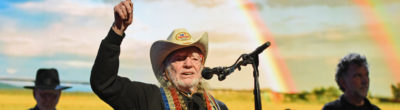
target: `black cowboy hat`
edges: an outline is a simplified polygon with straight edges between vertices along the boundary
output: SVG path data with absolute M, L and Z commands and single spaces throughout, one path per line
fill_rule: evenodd
M 35 81 L 35 85 L 33 86 L 24 86 L 24 88 L 31 89 L 36 89 L 34 88 L 41 89 L 47 89 L 58 90 L 62 90 L 67 89 L 72 87 L 66 86 L 61 86 L 57 70 L 53 68 L 48 69 L 42 68 L 40 68 L 37 72 Z

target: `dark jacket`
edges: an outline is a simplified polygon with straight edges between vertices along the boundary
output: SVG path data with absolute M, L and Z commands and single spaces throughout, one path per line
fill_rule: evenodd
M 363 100 L 365 101 L 363 106 L 357 106 L 353 105 L 345 100 L 344 95 L 340 96 L 340 98 L 332 102 L 328 103 L 324 105 L 323 110 L 379 110 L 381 109 L 376 106 L 370 103 L 371 102 L 367 99 Z
M 33 108 L 28 109 L 30 110 L 40 110 L 37 105 Z
M 37 105 L 33 108 L 28 109 L 30 110 L 40 110 Z M 55 108 L 54 110 L 56 110 Z
M 91 86 L 93 90 L 103 101 L 107 103 L 113 108 L 117 110 L 165 110 L 163 103 L 159 87 L 153 84 L 149 84 L 135 81 L 132 81 L 127 78 L 123 77 L 117 75 L 119 66 L 120 45 L 125 35 L 121 36 L 117 35 L 111 28 L 108 34 L 105 39 L 102 40 L 95 62 L 92 69 L 90 80 Z M 194 109 L 200 109 L 204 108 L 201 103 L 196 103 L 195 99 L 189 98 L 186 102 L 191 103 L 187 106 L 193 105 Z M 226 108 L 225 104 L 220 106 L 224 107 L 221 108 Z M 219 102 L 219 105 L 224 103 Z

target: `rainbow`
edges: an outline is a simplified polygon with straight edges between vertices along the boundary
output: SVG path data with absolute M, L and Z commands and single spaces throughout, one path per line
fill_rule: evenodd
M 386 61 L 395 81 L 400 83 L 400 42 L 398 39 L 396 40 L 395 36 L 400 36 L 400 35 L 395 35 L 394 28 L 391 28 L 391 27 L 390 23 L 383 21 L 388 21 L 389 17 L 384 17 L 387 16 L 387 15 L 382 5 L 381 1 L 377 0 L 353 0 L 355 4 L 359 6 L 366 21 L 366 25 L 369 33 L 369 35 L 379 46 L 384 56 L 384 60 Z
M 265 57 L 267 61 L 260 61 L 261 65 L 265 65 L 265 67 L 260 67 L 260 69 L 262 68 L 266 73 L 266 79 L 267 79 L 270 86 L 273 91 L 278 92 L 292 93 L 297 92 L 297 90 L 295 86 L 291 75 L 289 70 L 286 65 L 285 62 L 279 53 L 278 49 L 276 45 L 274 45 L 275 42 L 273 36 L 259 14 L 257 7 L 255 4 L 248 0 L 236 0 L 238 5 L 241 9 L 247 20 L 252 32 L 257 39 L 257 43 L 261 45 L 267 41 L 269 41 L 273 44 L 263 53 L 263 55 L 259 57 Z M 260 71 L 260 74 L 263 74 L 262 71 Z

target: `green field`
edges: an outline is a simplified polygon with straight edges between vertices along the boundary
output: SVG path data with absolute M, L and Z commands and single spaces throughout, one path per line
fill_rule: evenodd
M 60 100 L 58 104 L 57 109 L 62 110 L 111 110 L 113 109 L 101 100 L 93 93 L 68 92 L 63 92 L 61 96 Z M 0 105 L 0 109 L 3 110 L 25 110 L 34 106 L 35 106 L 36 103 L 33 97 L 32 92 L 31 90 L 0 90 L 0 98 L 1 100 Z
M 112 110 L 112 108 L 98 98 L 95 94 L 91 93 L 73 92 L 63 92 L 58 105 L 56 109 L 63 110 Z M 8 90 L 0 89 L 0 110 L 22 110 L 27 109 L 34 106 L 35 102 L 33 98 L 31 90 Z M 215 90 L 211 92 L 216 98 L 224 102 L 228 106 L 230 110 L 249 110 L 254 109 L 253 95 L 251 91 L 243 91 L 221 90 Z M 264 110 L 282 110 L 286 109 L 301 110 L 317 110 L 322 109 L 323 103 L 313 102 L 306 102 L 302 101 L 296 102 L 274 102 L 263 100 L 262 105 Z M 400 110 L 400 104 L 390 103 L 380 103 L 374 100 L 373 99 L 373 103 L 379 106 L 383 110 Z M 262 97 L 266 97 L 262 93 Z

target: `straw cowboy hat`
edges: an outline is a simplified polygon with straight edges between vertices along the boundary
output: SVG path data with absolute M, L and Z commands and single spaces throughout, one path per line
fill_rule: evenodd
M 188 47 L 196 47 L 200 49 L 204 56 L 204 60 L 205 60 L 207 55 L 208 49 L 208 33 L 204 32 L 201 36 L 193 37 L 188 33 L 186 29 L 182 28 L 178 29 L 176 29 L 171 33 L 167 39 L 168 40 L 159 40 L 153 43 L 151 47 L 150 54 L 151 61 L 153 70 L 156 77 L 159 82 L 162 78 L 162 75 L 164 71 L 164 67 L 165 65 L 163 63 L 167 56 L 176 50 Z
M 58 90 L 62 90 L 67 89 L 72 87 L 66 86 L 61 86 L 57 70 L 53 68 L 49 69 L 46 69 L 42 68 L 38 70 L 36 75 L 35 84 L 34 86 L 24 86 L 24 88 L 31 89 L 36 89 L 34 88 L 41 89 L 47 89 Z

